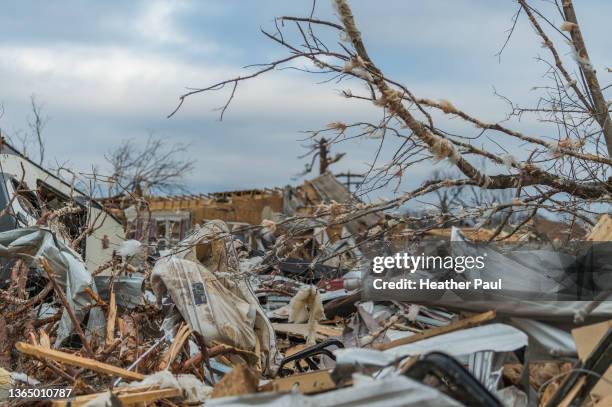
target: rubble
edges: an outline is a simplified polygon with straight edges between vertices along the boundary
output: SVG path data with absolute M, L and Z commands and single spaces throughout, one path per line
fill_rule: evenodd
M 206 221 L 156 259 L 142 255 L 147 246 L 131 239 L 118 246 L 113 258 L 89 269 L 79 254 L 44 227 L 34 226 L 0 233 L 0 250 L 3 260 L 0 311 L 0 401 L 7 400 L 8 388 L 64 387 L 73 389 L 72 400 L 53 399 L 53 406 L 159 405 L 184 406 L 300 405 L 503 406 L 604 405 L 611 395 L 612 304 L 605 298 L 577 324 L 572 317 L 585 305 L 581 302 L 526 301 L 520 304 L 488 301 L 457 303 L 444 298 L 428 301 L 370 300 L 364 297 L 366 280 L 359 267 L 360 252 L 347 255 L 342 234 L 355 239 L 386 219 L 379 216 L 347 223 L 337 234 L 293 215 L 306 212 L 312 202 L 331 206 L 351 198 L 328 176 L 305 184 L 300 190 L 284 190 L 276 207 L 285 214 L 272 211 L 261 229 L 269 235 L 253 246 L 223 220 Z M 541 282 L 532 263 L 541 252 L 494 254 L 496 269 L 524 266 L 525 286 Z M 431 230 L 428 237 L 442 240 L 467 239 L 458 230 Z M 297 249 L 277 252 L 274 244 L 291 230 Z M 598 241 L 606 234 L 608 217 L 590 233 Z M 483 230 L 468 236 L 488 238 L 492 233 Z M 340 251 L 334 261 L 317 261 Z M 9 405 L 27 405 L 13 399 Z

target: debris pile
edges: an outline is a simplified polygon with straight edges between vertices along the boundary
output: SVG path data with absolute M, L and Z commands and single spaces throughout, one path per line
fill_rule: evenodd
M 250 246 L 222 220 L 206 221 L 156 259 L 146 255 L 147 246 L 127 239 L 111 259 L 90 270 L 74 249 L 57 239 L 54 232 L 38 226 L 0 233 L 0 401 L 15 405 L 34 405 L 35 401 L 8 397 L 10 388 L 71 388 L 71 396 L 51 398 L 54 406 L 158 405 L 163 406 L 334 405 L 432 406 L 612 406 L 612 306 L 606 297 L 594 304 L 527 301 L 514 309 L 499 302 L 458 306 L 447 299 L 427 301 L 367 300 L 358 252 L 346 257 L 345 240 L 297 210 L 292 213 L 272 213 L 258 230 L 271 245 Z M 376 225 L 390 221 L 379 215 L 366 221 L 346 219 L 339 236 L 371 236 Z M 612 240 L 607 216 L 592 231 L 593 240 Z M 327 180 L 305 187 L 303 195 L 323 194 Z M 453 239 L 457 231 L 430 233 L 437 240 Z M 320 204 L 341 206 L 343 197 L 322 198 Z M 315 239 L 326 239 L 325 250 L 315 250 Z M 280 249 L 279 241 L 291 239 L 293 245 Z M 332 209 L 329 216 L 344 216 L 342 209 Z

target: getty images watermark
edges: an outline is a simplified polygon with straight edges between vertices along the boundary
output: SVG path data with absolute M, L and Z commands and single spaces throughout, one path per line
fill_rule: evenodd
M 485 269 L 487 254 L 474 256 L 468 255 L 457 256 L 421 255 L 411 255 L 407 253 L 397 253 L 391 256 L 373 256 L 371 272 L 375 275 L 372 280 L 372 287 L 376 290 L 468 290 L 472 289 L 479 290 L 502 290 L 502 278 L 492 281 L 480 278 L 466 279 L 463 273 L 467 271 L 481 271 Z M 441 280 L 428 277 L 386 279 L 376 275 L 380 275 L 390 270 L 413 274 L 420 270 L 433 270 L 437 272 L 455 273 L 462 278 L 448 278 Z
M 406 301 L 442 304 L 447 302 L 484 301 L 594 301 L 612 289 L 612 242 L 587 242 L 573 241 L 562 246 L 530 242 L 503 242 L 499 243 L 447 242 L 430 241 L 416 244 L 398 252 L 395 246 L 386 243 L 363 247 L 364 258 L 360 270 L 362 297 L 367 300 Z

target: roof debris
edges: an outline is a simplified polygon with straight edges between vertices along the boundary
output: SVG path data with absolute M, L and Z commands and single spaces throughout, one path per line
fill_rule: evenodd
M 15 406 L 28 404 L 8 397 L 10 388 L 70 388 L 70 398 L 53 398 L 52 406 L 153 405 L 168 406 L 313 405 L 364 405 L 376 400 L 387 406 L 462 406 L 595 405 L 611 398 L 612 307 L 605 298 L 581 314 L 585 323 L 574 323 L 573 316 L 584 304 L 575 301 L 558 304 L 534 300 L 519 305 L 482 301 L 459 306 L 448 298 L 437 300 L 368 299 L 363 261 L 373 249 L 359 243 L 370 238 L 378 225 L 391 224 L 393 232 L 381 238 L 391 250 L 414 242 L 487 241 L 496 233 L 484 228 L 434 229 L 415 235 L 403 220 L 374 213 L 352 219 L 343 206 L 358 200 L 329 173 L 294 188 L 214 194 L 203 197 L 150 198 L 150 218 L 123 201 L 120 217 L 154 232 L 139 241 L 132 236 L 114 248 L 114 257 L 89 270 L 78 254 L 41 226 L 0 232 L 1 269 L 0 290 L 0 400 Z M 496 268 L 521 267 L 532 274 L 531 261 L 549 261 L 543 249 L 497 254 Z M 187 216 L 171 218 L 187 228 L 160 250 L 149 238 L 164 238 L 145 222 L 164 222 L 184 210 Z M 591 241 L 610 240 L 610 216 L 604 216 L 586 238 Z M 510 235 L 509 243 L 532 243 L 543 236 L 529 232 Z M 207 218 L 223 213 L 224 219 Z

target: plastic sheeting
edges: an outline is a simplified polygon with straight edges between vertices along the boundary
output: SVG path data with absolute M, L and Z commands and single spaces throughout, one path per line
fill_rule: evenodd
M 64 244 L 49 230 L 38 227 L 32 227 L 8 231 L 0 233 L 0 257 L 20 257 L 26 259 L 31 267 L 36 267 L 37 272 L 46 277 L 45 273 L 38 266 L 34 259 L 38 257 L 45 257 L 57 275 L 56 281 L 63 290 L 70 305 L 74 311 L 77 318 L 82 321 L 89 311 L 87 335 L 94 333 L 103 336 L 105 321 L 104 315 L 100 307 L 89 308 L 91 298 L 84 289 L 89 288 L 97 294 L 95 282 L 79 254 Z M 73 326 L 66 310 L 64 310 L 57 332 L 57 337 L 54 346 L 59 347 L 62 341 L 66 339 L 72 332 Z
M 204 266 L 198 263 L 182 259 L 172 257 L 168 259 L 162 259 L 157 262 L 152 273 L 152 285 L 158 298 L 162 297 L 168 293 L 182 316 L 192 329 L 201 334 L 207 342 L 207 345 L 212 346 L 212 341 L 219 341 L 246 350 L 254 350 L 256 343 L 256 338 L 254 330 L 255 318 L 255 309 L 242 299 L 229 287 Z
M 217 220 L 208 222 L 179 244 L 170 257 L 161 259 L 155 265 L 151 278 L 152 286 L 158 299 L 169 293 L 182 316 L 194 330 L 202 334 L 207 342 L 214 339 L 248 350 L 254 350 L 257 337 L 261 350 L 262 365 L 264 370 L 273 369 L 277 363 L 279 356 L 276 350 L 276 340 L 274 330 L 252 289 L 249 280 L 249 267 L 240 267 L 248 262 L 241 261 L 238 252 L 240 243 L 234 240 L 224 222 Z
M 490 351 L 495 352 L 510 352 L 527 346 L 528 338 L 526 334 L 515 328 L 505 324 L 496 323 L 449 333 L 422 340 L 409 344 L 400 346 L 383 351 L 363 348 L 348 348 L 334 350 L 337 365 L 350 365 L 385 366 L 403 358 L 413 355 L 420 355 L 435 351 L 439 351 L 467 361 L 466 356 L 478 352 Z
M 498 323 L 494 323 L 473 328 L 461 330 L 418 341 L 411 344 L 404 345 L 389 349 L 384 352 L 397 358 L 410 355 L 420 354 L 424 354 L 435 351 L 440 351 L 455 357 L 459 357 L 482 351 L 509 352 L 525 347 L 528 343 L 528 338 L 526 334 L 519 330 L 509 325 Z
M 459 407 L 464 405 L 450 398 L 434 388 L 427 386 L 403 376 L 399 376 L 380 380 L 374 380 L 370 382 L 365 382 L 351 387 L 330 392 L 311 396 L 306 396 L 299 393 L 262 393 L 250 395 L 212 399 L 206 402 L 206 407 L 243 407 L 257 405 L 263 405 L 275 407 L 312 407 L 353 406 L 386 407 Z

